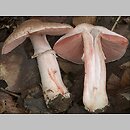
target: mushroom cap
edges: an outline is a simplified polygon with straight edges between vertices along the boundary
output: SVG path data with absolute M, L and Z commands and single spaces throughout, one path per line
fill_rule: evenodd
M 24 22 L 15 29 L 12 33 L 6 40 L 2 49 L 2 54 L 5 54 L 9 52 L 19 45 L 28 37 L 32 34 L 54 35 L 62 35 L 66 33 L 68 33 L 69 30 L 73 27 L 67 24 L 56 23 L 48 22 L 45 23 L 37 19 L 30 19 Z
M 63 59 L 67 59 L 69 61 L 79 64 L 83 64 L 83 62 L 81 58 L 83 55 L 83 45 L 82 32 L 90 32 L 91 30 L 94 26 L 90 24 L 82 23 L 84 24 L 80 24 L 78 25 L 68 33 L 60 38 L 55 44 L 53 48 L 59 56 L 63 58 Z
M 111 31 L 104 27 L 99 26 L 95 26 L 88 24 L 86 24 L 84 23 L 77 26 L 67 34 L 60 38 L 55 44 L 53 49 L 57 52 L 57 54 L 63 58 L 75 63 L 79 64 L 83 63 L 82 58 L 84 52 L 83 51 L 84 48 L 83 43 L 84 42 L 82 37 L 82 33 L 86 31 L 86 32 L 90 33 L 93 37 L 96 37 L 97 35 L 97 30 L 100 34 L 100 38 L 99 36 L 101 42 L 102 48 L 103 51 L 106 58 L 105 62 L 111 62 L 119 59 L 125 54 L 128 44 L 128 39 L 116 33 Z
M 94 30 L 95 29 L 96 29 L 100 31 L 101 33 L 101 42 L 103 51 L 106 58 L 105 62 L 107 63 L 110 62 L 120 59 L 125 53 L 128 46 L 128 39 L 123 36 L 111 31 L 104 27 L 100 26 L 95 26 Z

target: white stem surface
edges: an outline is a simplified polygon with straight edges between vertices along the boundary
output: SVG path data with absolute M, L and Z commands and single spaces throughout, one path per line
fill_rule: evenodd
M 70 98 L 70 94 L 67 89 L 62 80 L 60 71 L 58 63 L 56 57 L 55 52 L 52 50 L 50 50 L 51 48 L 46 38 L 46 36 L 42 35 L 31 35 L 30 38 L 32 42 L 34 49 L 34 55 L 37 54 L 43 53 L 44 54 L 39 55 L 37 58 L 38 65 L 41 77 L 42 86 L 43 92 L 44 97 L 46 101 L 46 103 L 47 105 L 49 101 L 54 99 L 60 94 L 65 98 Z M 44 53 L 42 52 L 46 52 Z
M 108 106 L 108 100 L 106 92 L 106 72 L 105 59 L 104 54 L 102 50 L 101 44 L 98 37 L 95 38 L 90 35 L 86 33 L 83 34 L 84 44 L 84 55 L 83 59 L 85 64 L 85 74 L 84 85 L 83 98 L 83 102 L 85 106 L 85 109 L 90 110 L 88 111 L 94 112 L 95 110 L 104 108 L 107 104 Z

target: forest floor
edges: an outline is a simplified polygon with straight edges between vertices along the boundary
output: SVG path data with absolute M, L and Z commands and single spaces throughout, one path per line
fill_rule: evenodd
M 1 55 L 1 50 L 5 40 L 13 31 L 16 27 L 24 21 L 32 17 L 14 17 L 0 17 L 0 113 L 6 114 L 4 113 L 15 114 L 15 113 L 22 114 L 24 113 L 29 114 L 51 114 L 56 113 L 46 107 L 45 101 L 42 93 L 40 77 L 36 59 L 30 59 L 34 51 L 29 39 L 26 39 L 26 41 L 11 52 L 6 55 Z M 109 106 L 105 110 L 101 112 L 96 113 L 114 113 L 112 114 L 121 113 L 126 113 L 126 114 L 130 113 L 130 44 L 129 44 L 125 54 L 121 59 L 110 63 L 106 63 L 107 73 L 107 81 L 106 85 L 107 93 L 109 101 Z M 84 109 L 83 101 L 82 101 L 84 81 L 84 66 L 75 64 L 58 57 L 58 62 L 60 67 L 63 80 L 68 89 L 71 94 L 71 98 L 72 102 L 68 109 L 60 114 L 90 114 L 90 112 Z M 124 36 L 130 41 L 130 17 L 124 16 L 120 18 L 120 19 L 113 31 Z M 111 30 L 118 17 L 114 16 L 97 16 L 93 24 L 103 26 Z M 70 24 L 74 27 L 73 21 L 73 17 L 67 16 L 61 17 L 63 16 L 52 16 L 46 17 L 48 16 L 39 18 L 46 22 L 58 22 Z M 59 39 L 59 35 L 58 37 L 51 36 L 47 36 L 49 43 L 53 46 L 55 42 Z

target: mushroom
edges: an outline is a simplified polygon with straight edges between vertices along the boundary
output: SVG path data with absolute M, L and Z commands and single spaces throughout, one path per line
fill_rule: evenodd
M 31 19 L 24 22 L 18 27 L 14 30 L 14 31 L 6 40 L 2 49 L 2 54 L 6 54 L 8 53 L 22 43 L 28 37 L 30 38 L 34 49 L 34 55 L 31 57 L 33 58 L 37 57 L 37 60 L 41 78 L 43 93 L 47 106 L 54 109 L 56 111 L 61 112 L 66 110 L 70 104 L 70 94 L 67 89 L 62 80 L 62 79 L 58 63 L 56 58 L 55 51 L 51 49 L 51 47 L 48 42 L 46 38 L 46 35 L 62 35 L 70 31 L 72 28 L 70 25 L 57 23 L 45 23 L 37 19 Z M 59 104 L 54 104 L 57 103 Z
M 59 56 L 70 61 L 78 64 L 82 64 L 84 61 L 85 72 L 84 83 L 83 98 L 83 102 L 85 106 L 85 109 L 90 110 L 88 111 L 94 112 L 99 109 L 104 110 L 103 108 L 108 105 L 109 105 L 108 99 L 106 91 L 106 69 L 105 62 L 109 62 L 114 61 L 119 59 L 123 56 L 126 51 L 127 46 L 128 44 L 128 40 L 124 37 L 116 33 L 111 31 L 104 27 L 98 26 L 94 26 L 90 24 L 83 23 L 83 24 L 78 25 L 72 30 L 68 33 L 59 39 L 55 44 L 53 48 Z

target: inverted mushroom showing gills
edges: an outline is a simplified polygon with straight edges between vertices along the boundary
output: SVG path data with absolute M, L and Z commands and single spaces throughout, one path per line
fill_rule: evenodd
M 31 57 L 37 57 L 37 60 L 41 78 L 43 93 L 47 106 L 57 112 L 61 112 L 66 110 L 70 104 L 71 100 L 70 99 L 70 94 L 67 89 L 62 80 L 60 71 L 58 63 L 56 57 L 55 53 L 51 48 L 46 38 L 46 35 L 62 35 L 70 31 L 72 28 L 70 25 L 57 23 L 44 23 L 39 20 L 35 19 L 31 19 L 24 22 L 18 27 L 14 30 L 14 31 L 6 40 L 2 49 L 2 54 L 6 54 L 15 48 L 19 45 L 28 37 L 30 38 L 33 45 L 34 51 L 34 55 Z
M 78 25 L 72 30 L 68 33 L 59 39 L 55 44 L 53 49 L 55 50 L 57 54 L 63 58 L 75 63 L 80 64 L 84 63 L 85 71 L 84 83 L 83 98 L 83 102 L 85 106 L 85 109 L 89 110 L 90 112 L 94 112 L 99 109 L 102 110 L 109 104 L 107 95 L 106 90 L 106 69 L 105 62 L 109 62 L 114 61 L 119 59 L 125 54 L 128 44 L 128 40 L 124 37 L 105 28 L 100 26 L 95 26 L 88 24 L 85 23 Z

